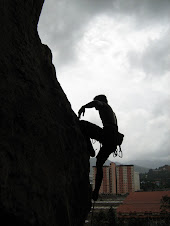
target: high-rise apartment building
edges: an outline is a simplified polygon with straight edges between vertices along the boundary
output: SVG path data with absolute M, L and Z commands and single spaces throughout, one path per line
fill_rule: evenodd
M 134 181 L 135 191 L 140 191 L 140 185 L 139 172 L 134 172 Z
M 103 166 L 103 178 L 101 186 L 99 192 L 99 194 L 109 194 L 110 192 L 110 185 L 109 170 L 109 166 Z M 96 167 L 93 167 L 93 188 L 94 190 L 95 182 L 95 176 L 97 171 Z
M 112 194 L 116 194 L 116 164 L 112 162 L 110 165 L 109 170 L 110 168 L 110 193 Z
M 103 166 L 103 179 L 99 192 L 99 194 L 126 194 L 140 189 L 139 178 L 139 174 L 134 172 L 134 165 L 120 165 L 116 166 L 116 164 L 112 162 L 110 165 L 111 166 Z M 95 183 L 96 167 L 93 167 L 93 188 L 94 190 Z
M 99 193 L 104 193 L 105 194 L 110 193 L 110 186 L 109 171 L 109 167 L 105 166 L 103 168 L 103 178 L 102 183 L 100 188 Z
M 117 194 L 124 194 L 128 193 L 133 192 L 135 191 L 134 180 L 134 165 L 118 165 L 120 166 L 116 166 L 116 171 L 117 187 Z
M 110 165 L 111 166 L 103 166 L 103 178 L 101 186 L 99 192 L 101 194 L 116 194 L 116 164 L 112 162 Z M 97 171 L 96 167 L 93 167 L 93 190 L 95 185 L 95 181 L 96 171 Z

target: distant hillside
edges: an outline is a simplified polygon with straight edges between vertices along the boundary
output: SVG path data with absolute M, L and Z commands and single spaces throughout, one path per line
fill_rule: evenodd
M 138 164 L 136 165 L 141 166 L 145 168 L 151 169 L 155 169 L 161 167 L 165 165 L 170 165 L 170 160 L 167 158 L 168 159 L 163 161 L 163 160 L 156 159 L 158 160 L 136 160 L 138 159 L 134 160 L 131 160 L 123 164 Z
M 149 168 L 142 167 L 137 165 L 134 165 L 134 168 L 135 172 L 144 173 L 145 173 L 149 172 Z
M 142 167 L 137 165 L 134 165 L 134 168 L 135 172 L 143 173 L 147 173 L 149 170 L 149 168 Z M 95 166 L 96 166 L 96 158 L 90 158 L 90 174 L 92 174 L 92 167 Z M 112 161 L 108 160 L 107 160 L 104 165 L 105 166 L 109 166 Z M 121 163 L 117 162 L 114 163 L 117 165 L 121 165 Z

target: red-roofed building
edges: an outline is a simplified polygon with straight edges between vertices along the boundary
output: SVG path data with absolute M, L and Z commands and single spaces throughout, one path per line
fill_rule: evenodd
M 128 195 L 124 201 L 122 205 L 120 205 L 117 209 L 117 215 L 118 219 L 138 218 L 163 218 L 167 218 L 170 214 L 170 208 L 161 208 L 162 202 L 161 204 L 162 197 L 166 196 L 170 197 L 170 191 L 154 191 L 152 192 L 133 192 Z

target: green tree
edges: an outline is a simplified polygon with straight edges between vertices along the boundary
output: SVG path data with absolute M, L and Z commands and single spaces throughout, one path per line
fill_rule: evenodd
M 93 226 L 108 226 L 108 221 L 106 213 L 103 212 L 105 211 L 100 211 L 99 213 L 95 213 L 93 217 Z
M 91 225 L 96 226 L 115 226 L 116 224 L 116 214 L 113 208 L 111 207 L 109 210 L 104 212 L 105 211 L 100 211 L 99 213 L 95 213 L 93 217 L 93 224 Z
M 170 197 L 167 196 L 169 195 L 166 195 L 162 197 L 161 202 L 161 208 L 163 211 L 166 210 L 170 209 Z

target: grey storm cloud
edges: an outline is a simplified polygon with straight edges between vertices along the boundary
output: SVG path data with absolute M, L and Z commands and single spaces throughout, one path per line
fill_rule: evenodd
M 170 19 L 169 15 L 170 9 L 170 0 L 142 0 L 144 1 L 136 0 L 93 0 L 71 0 L 73 1 L 65 0 L 49 0 L 45 1 L 41 17 L 40 16 L 39 29 L 40 37 L 42 36 L 44 42 L 48 43 L 49 47 L 53 49 L 56 53 L 58 59 L 60 63 L 65 62 L 72 60 L 76 57 L 76 51 L 75 47 L 77 43 L 83 36 L 84 30 L 90 21 L 96 16 L 100 14 L 106 14 L 113 18 L 116 17 L 121 20 L 125 17 L 130 17 L 134 22 L 135 29 L 138 29 L 144 26 L 153 26 L 158 23 L 167 23 Z
M 45 2 L 40 19 L 39 26 L 40 36 L 46 37 L 44 38 L 55 51 L 58 52 L 60 63 L 64 60 L 66 62 L 75 58 L 75 45 L 82 37 L 84 32 L 84 28 L 88 23 L 95 15 L 104 11 L 110 10 L 113 5 L 111 0 L 79 0 L 67 1 L 69 0 L 61 0 L 56 2 L 56 0 L 49 0 Z M 48 32 L 48 36 L 46 35 Z
M 154 157 L 162 159 L 168 160 L 167 156 L 169 156 L 170 145 L 169 138 L 168 138 L 170 130 L 168 131 L 166 131 L 162 133 L 162 137 L 159 138 L 158 136 L 157 139 L 160 139 L 160 143 L 159 146 L 155 147 L 157 148 L 154 147 Z M 143 158 L 144 160 L 144 157 Z
M 128 1 L 120 0 L 116 0 L 115 3 L 115 7 L 117 12 L 120 13 L 127 15 L 132 16 L 136 19 L 135 20 L 137 27 L 135 28 L 141 28 L 144 26 L 153 25 L 156 23 L 169 23 L 169 18 L 170 18 L 169 14 L 170 10 L 170 1 L 168 0 L 141 0 L 143 1 L 137 0 L 126 0 Z
M 168 116 L 170 111 L 170 105 L 167 103 L 170 103 L 170 95 L 164 96 L 163 99 L 160 99 L 158 94 L 157 101 L 157 105 L 156 103 L 153 107 L 152 105 L 152 114 L 156 117 L 158 117 L 162 115 L 163 116 Z M 168 125 L 167 125 L 170 129 L 170 124 Z M 161 97 L 161 94 L 160 95 Z
M 128 54 L 128 58 L 131 65 L 132 66 L 142 70 L 147 74 L 152 76 L 159 75 L 163 75 L 170 70 L 170 38 L 169 40 L 170 34 L 170 28 L 169 26 L 169 30 L 162 34 L 160 38 L 158 39 L 150 40 L 147 47 L 142 53 L 140 52 L 130 51 Z

